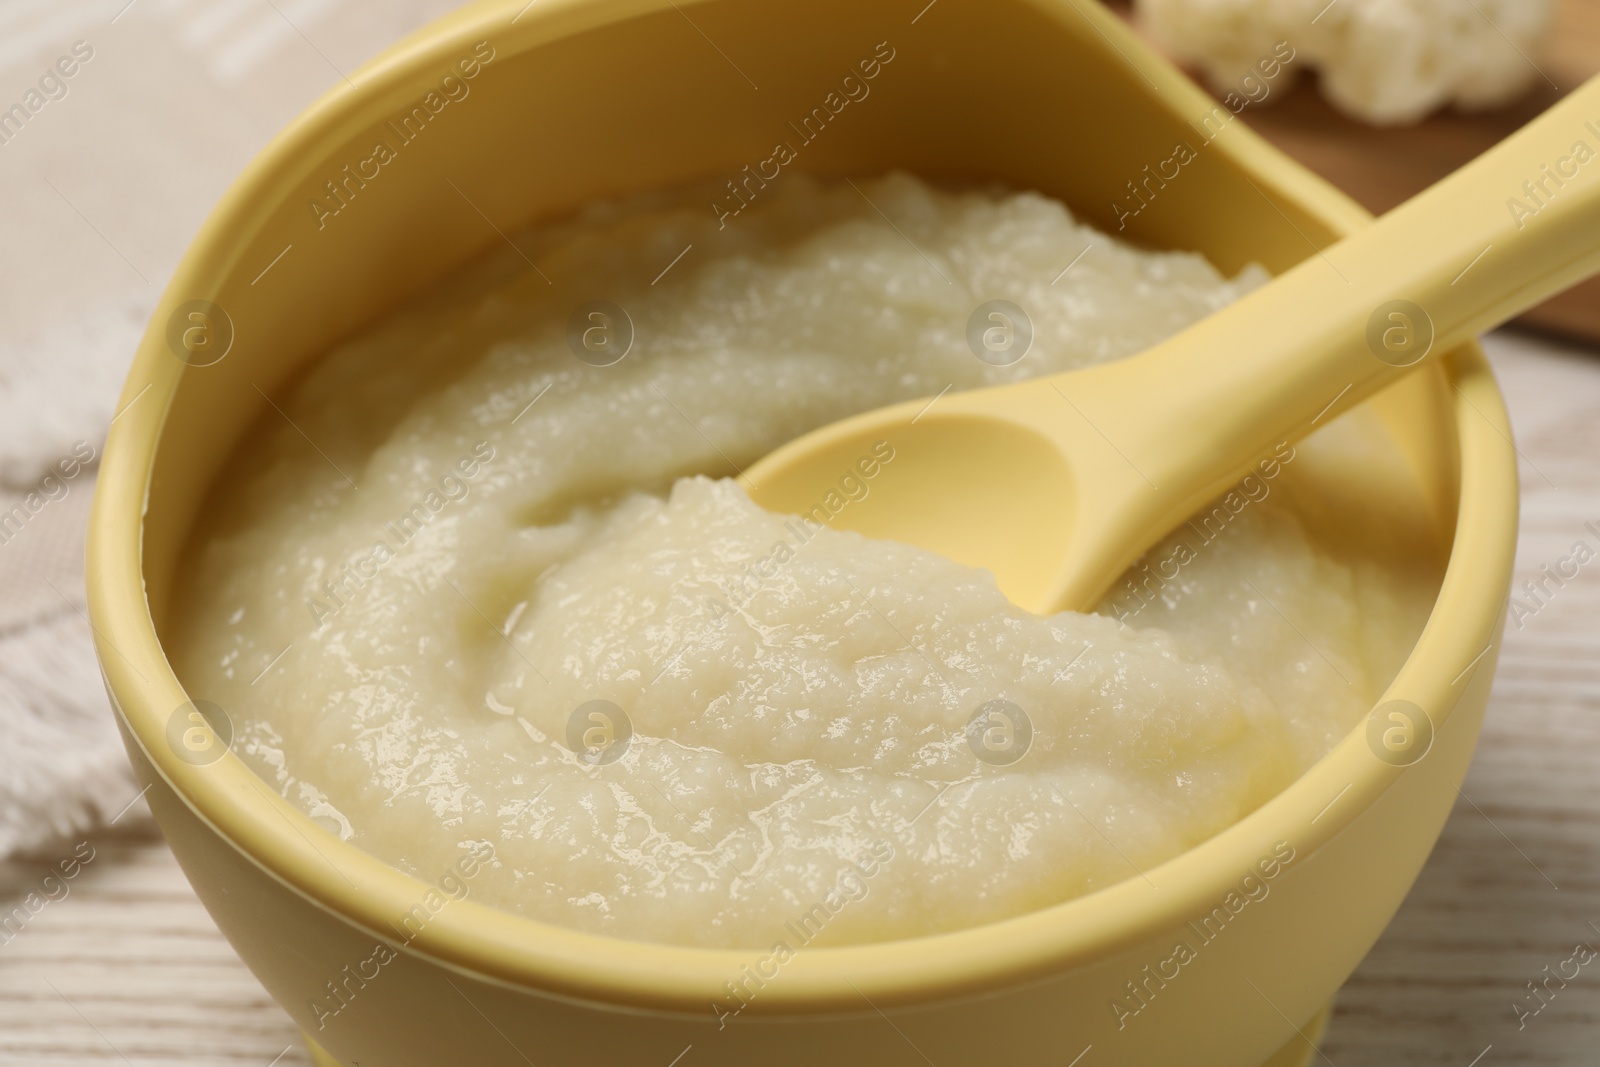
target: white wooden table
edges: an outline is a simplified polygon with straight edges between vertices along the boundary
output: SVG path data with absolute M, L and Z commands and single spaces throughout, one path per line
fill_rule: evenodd
M 1600 565 L 1592 562 L 1521 629 L 1510 628 L 1478 757 L 1435 853 L 1396 920 L 1343 991 L 1320 1060 L 1340 1067 L 1574 1065 L 1600 1062 L 1600 958 L 1588 965 L 1520 1028 L 1513 1002 L 1533 1007 L 1525 984 L 1570 957 L 1578 941 L 1600 946 Z M 96 857 L 71 884 L 70 895 L 43 908 L 18 938 L 0 946 L 0 1065 L 55 1067 L 102 1065 L 307 1065 L 293 1026 L 222 940 L 159 837 L 126 834 L 95 839 Z M 1582 525 L 1600 518 L 1600 356 L 1504 334 L 1491 339 L 1491 353 L 1507 393 L 1523 456 L 1523 523 L 1518 582 L 1568 552 L 1580 537 L 1600 544 Z M 0 867 L 0 900 L 7 908 L 41 882 L 46 867 L 15 862 Z

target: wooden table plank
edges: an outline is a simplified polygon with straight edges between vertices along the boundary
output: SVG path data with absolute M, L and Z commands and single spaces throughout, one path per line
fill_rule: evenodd
M 91 841 L 95 857 L 68 883 L 66 896 L 46 904 L 16 936 L 0 946 L 0 1064 L 36 1067 L 98 1067 L 102 1065 L 242 1067 L 306 1067 L 310 1063 L 292 1023 L 239 960 L 198 901 L 164 842 L 154 836 L 122 836 Z M 53 864 L 13 862 L 0 871 L 0 911 L 8 911 L 30 892 L 41 892 Z

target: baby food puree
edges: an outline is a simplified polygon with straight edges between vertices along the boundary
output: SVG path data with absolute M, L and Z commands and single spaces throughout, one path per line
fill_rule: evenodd
M 1316 455 L 1369 444 L 1344 422 L 1266 457 L 1249 480 L 1151 553 L 1096 613 L 1034 617 L 1007 603 L 989 575 L 902 544 L 868 540 L 830 524 L 896 471 L 892 434 L 839 473 L 837 488 L 804 518 L 758 510 L 730 476 L 782 442 L 854 411 L 1128 356 L 1235 299 L 1265 278 L 1254 267 L 1228 280 L 1196 254 L 1141 251 L 1076 223 L 1063 205 L 1035 193 L 940 190 L 910 176 L 828 183 L 793 173 L 730 221 L 707 209 L 707 191 L 650 195 L 538 228 L 333 351 L 280 396 L 225 471 L 200 522 L 177 612 L 176 665 L 192 697 L 218 704 L 235 724 L 234 750 L 273 787 L 331 831 L 428 882 L 490 844 L 471 898 L 569 927 L 636 939 L 765 950 L 778 941 L 839 945 L 949 930 L 1017 914 L 1130 878 L 1225 828 L 1291 782 L 1365 714 L 1405 657 L 1427 614 L 1438 572 L 1334 541 L 1285 490 Z M 979 339 L 1021 324 L 973 314 L 997 299 L 1022 310 L 1033 336 L 1020 360 Z

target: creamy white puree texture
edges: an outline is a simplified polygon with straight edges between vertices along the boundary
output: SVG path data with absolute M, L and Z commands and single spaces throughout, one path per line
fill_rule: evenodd
M 811 914 L 815 943 L 863 942 L 948 930 L 1022 913 L 1133 877 L 1235 822 L 1292 781 L 1358 721 L 1407 655 L 1436 591 L 1436 570 L 1326 536 L 1289 488 L 1318 456 L 1363 443 L 1347 419 L 1295 449 L 1236 498 L 1214 539 L 1152 552 L 1171 580 L 1141 579 L 1150 601 L 1040 619 L 1010 606 L 987 575 L 913 548 L 826 528 L 802 543 L 791 520 L 758 510 L 728 476 L 784 441 L 857 410 L 1127 356 L 1260 284 L 1258 269 L 1228 281 L 1197 255 L 1139 251 L 1076 223 L 1061 204 L 1036 194 L 941 190 L 900 174 L 852 185 L 791 176 L 722 229 L 700 196 L 659 194 L 521 234 L 528 260 L 506 249 L 336 349 L 281 395 L 226 470 L 207 506 L 176 607 L 174 656 L 190 696 L 217 703 L 233 719 L 236 751 L 272 786 L 333 832 L 430 883 L 488 842 L 494 855 L 469 884 L 473 899 L 574 928 L 657 942 L 765 948 L 796 918 Z M 1027 357 L 1003 369 L 975 359 L 965 335 L 972 310 L 999 297 L 1027 310 L 1036 336 Z M 626 309 L 636 336 L 620 363 L 591 367 L 568 349 L 568 317 L 596 298 Z M 1022 708 L 1033 725 L 1031 749 L 1009 766 L 977 758 L 965 730 L 976 709 L 998 698 Z M 567 747 L 574 710 L 598 699 L 624 710 L 633 735 L 591 764 Z

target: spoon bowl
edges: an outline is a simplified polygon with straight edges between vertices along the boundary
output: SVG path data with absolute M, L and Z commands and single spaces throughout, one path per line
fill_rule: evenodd
M 977 402 L 988 390 L 904 403 L 837 422 L 775 451 L 745 475 L 745 487 L 768 510 L 794 514 L 814 529 L 833 524 L 875 538 L 913 543 L 968 566 L 989 568 L 1012 601 L 1040 613 L 1051 609 L 1048 592 L 1041 599 L 1038 576 L 1059 565 L 1061 546 L 1074 538 L 1081 465 L 1096 443 L 1085 438 L 1080 449 L 1064 448 L 1061 441 L 1014 420 L 997 416 Z M 1000 388 L 1011 402 L 1050 405 L 1051 397 L 1031 382 Z

